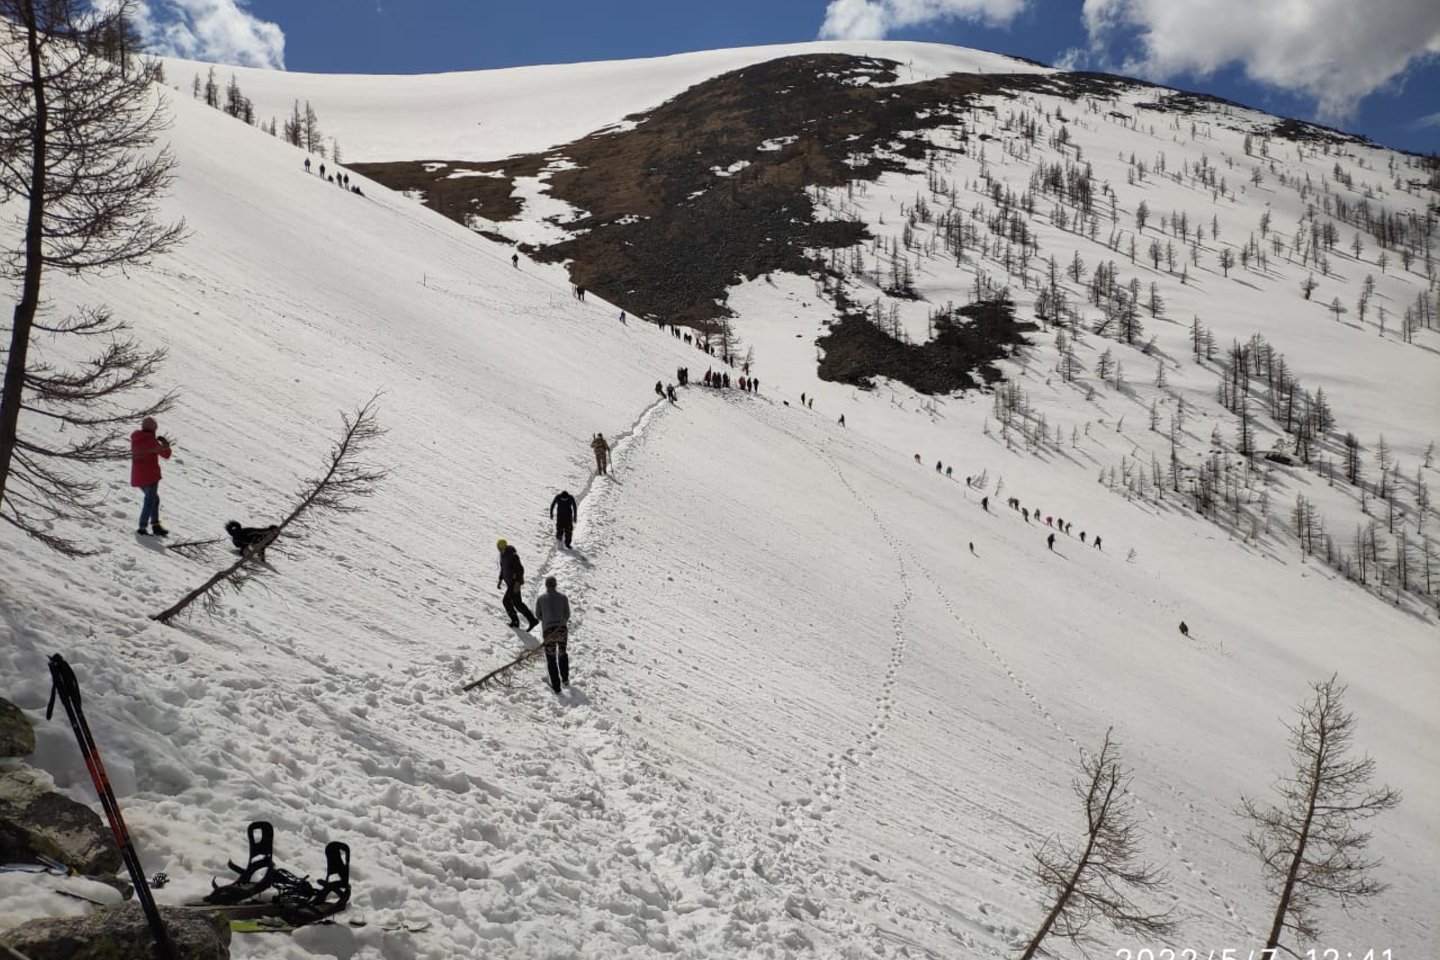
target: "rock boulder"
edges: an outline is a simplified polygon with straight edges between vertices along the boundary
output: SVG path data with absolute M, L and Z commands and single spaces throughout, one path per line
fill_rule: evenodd
M 34 860 L 37 853 L 54 857 L 82 874 L 113 875 L 122 866 L 122 857 L 107 826 L 92 809 L 53 791 L 49 777 L 32 769 L 22 768 L 0 772 L 0 860 Z
M 32 724 L 22 711 L 10 701 L 0 698 L 0 757 L 13 757 L 26 756 L 34 752 L 36 742 Z
M 99 909 L 83 917 L 62 917 L 33 920 L 0 934 L 0 943 L 12 948 L 30 960 L 155 960 L 154 940 L 142 910 L 134 903 L 123 906 Z M 231 935 L 228 920 L 216 913 L 178 908 L 161 908 L 161 913 L 177 957 L 187 960 L 228 960 Z

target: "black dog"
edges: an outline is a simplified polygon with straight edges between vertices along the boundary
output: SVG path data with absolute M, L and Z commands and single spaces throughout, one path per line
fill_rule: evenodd
M 278 526 L 273 525 L 265 527 L 244 527 L 237 521 L 232 520 L 225 525 L 225 529 L 230 536 L 235 547 L 242 555 L 258 549 L 258 556 L 261 562 L 265 562 L 265 549 L 272 542 L 279 530 Z

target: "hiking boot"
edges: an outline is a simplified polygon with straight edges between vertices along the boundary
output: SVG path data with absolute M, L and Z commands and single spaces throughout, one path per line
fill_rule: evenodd
M 512 628 L 519 628 L 519 620 L 511 620 L 508 625 Z
M 156 536 L 167 536 L 169 531 L 158 522 L 152 523 L 152 533 Z
M 537 619 L 532 619 L 526 626 L 526 631 L 532 631 L 535 627 L 540 621 Z
M 140 527 L 137 531 L 137 536 L 149 536 L 150 534 L 148 530 L 144 527 Z

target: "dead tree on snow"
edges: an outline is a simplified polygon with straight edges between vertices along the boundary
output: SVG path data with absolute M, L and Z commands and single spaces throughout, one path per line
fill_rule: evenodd
M 1260 858 L 1267 890 L 1279 898 L 1263 955 L 1277 957 L 1280 950 L 1299 955 L 1281 943 L 1290 934 L 1301 940 L 1317 941 L 1320 935 L 1314 913 L 1321 897 L 1334 897 L 1347 908 L 1383 891 L 1386 886 L 1368 875 L 1381 861 L 1363 855 L 1371 834 L 1355 828 L 1355 823 L 1397 806 L 1401 794 L 1387 786 L 1372 790 L 1369 786 L 1375 763 L 1369 756 L 1357 760 L 1346 755 L 1356 727 L 1354 715 L 1344 710 L 1342 700 L 1346 688 L 1333 677 L 1312 684 L 1313 696 L 1298 707 L 1299 720 L 1290 728 L 1294 771 L 1276 782 L 1280 803 L 1262 808 L 1243 796 L 1239 813 L 1252 823 L 1247 842 Z
M 1176 927 L 1172 911 L 1147 913 L 1131 901 L 1124 888 L 1153 892 L 1169 881 L 1162 872 L 1139 861 L 1141 838 L 1138 822 L 1129 797 L 1130 774 L 1119 766 L 1118 749 L 1108 729 L 1099 755 L 1082 755 L 1081 774 L 1073 783 L 1075 794 L 1083 803 L 1086 822 L 1084 841 L 1071 845 L 1047 842 L 1036 854 L 1035 878 L 1049 891 L 1050 909 L 1021 956 L 1021 960 L 1031 960 L 1051 935 L 1075 942 L 1089 940 L 1088 927 L 1099 918 L 1122 932 L 1150 936 L 1168 935 Z
M 329 454 L 322 474 L 303 483 L 297 493 L 297 503 L 269 538 L 252 545 L 232 564 L 216 573 L 169 608 L 151 617 L 156 621 L 168 623 L 198 599 L 203 598 L 206 611 L 212 613 L 224 588 L 239 590 L 258 572 L 259 556 L 268 548 L 302 540 L 321 518 L 335 514 L 352 512 L 359 509 L 357 501 L 371 495 L 385 476 L 385 472 L 367 466 L 361 461 L 366 449 L 384 433 L 376 421 L 377 394 L 351 415 L 342 414 L 343 434 Z
M 462 686 L 462 693 L 477 689 L 483 690 L 496 685 L 509 687 L 512 683 L 515 675 L 521 667 L 537 659 L 544 653 L 546 644 L 542 643 L 526 650 L 507 663 L 476 680 Z

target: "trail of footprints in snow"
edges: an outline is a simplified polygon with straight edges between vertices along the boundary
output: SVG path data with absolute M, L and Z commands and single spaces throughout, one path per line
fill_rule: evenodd
M 847 768 L 856 768 L 873 757 L 878 749 L 880 738 L 888 727 L 895 703 L 895 688 L 905 657 L 907 636 L 904 622 L 905 612 L 914 595 L 901 547 L 878 513 L 854 488 L 827 457 L 826 461 L 832 468 L 843 486 L 871 516 L 882 536 L 895 554 L 902 591 L 901 599 L 894 605 L 891 621 L 893 636 L 889 661 L 875 704 L 875 715 L 866 733 L 858 744 L 830 757 L 820 792 L 822 814 L 842 802 L 847 786 Z
M 966 630 L 996 661 L 1012 682 L 1054 729 L 1073 746 L 1080 750 L 1086 749 L 1076 738 L 1070 735 L 1018 674 L 1012 669 L 1001 653 L 980 634 L 970 622 L 960 615 L 933 575 L 912 553 L 912 560 L 939 597 L 952 618 Z M 1145 807 L 1145 812 L 1158 829 L 1170 850 L 1177 856 L 1187 872 L 1223 907 L 1231 920 L 1241 921 L 1233 904 L 1221 894 L 1201 869 L 1184 852 L 1171 829 L 1149 809 Z
M 923 576 L 934 590 L 949 614 L 997 663 L 1012 683 L 1037 711 L 1065 740 L 1078 749 L 1083 749 L 1079 741 L 1068 733 L 1020 675 L 1016 673 L 997 648 L 993 645 L 964 617 L 960 614 L 933 574 L 912 554 L 912 559 Z
M 1233 902 L 1220 893 L 1205 874 L 1186 853 L 1169 826 L 1150 809 L 1145 807 L 1145 812 L 1163 838 L 1167 847 L 1180 862 L 1185 869 L 1214 900 L 1222 906 L 1231 922 L 1244 923 Z M 1172 899 L 1180 900 L 1179 893 L 1171 893 Z M 1245 932 L 1248 937 L 1253 932 L 1246 926 Z M 1171 792 L 1175 793 L 1172 787 Z
M 904 653 L 902 612 L 913 596 L 900 547 L 873 507 L 855 489 L 825 450 L 773 420 L 773 425 L 810 450 L 827 464 L 850 494 L 869 512 L 897 557 L 905 592 L 902 601 L 896 605 L 893 621 L 896 637 L 889 666 L 878 702 L 877 720 L 865 738 L 866 757 L 872 756 L 879 735 L 887 725 L 893 702 L 893 690 Z M 912 551 L 906 548 L 914 564 L 936 593 L 950 615 L 998 664 L 1010 680 L 1047 722 L 1076 749 L 1084 749 L 1077 739 L 1068 733 L 1003 656 L 958 610 L 933 575 Z M 1147 808 L 1146 813 L 1155 824 L 1168 846 L 1191 876 L 1224 907 L 1226 913 L 1234 922 L 1243 922 L 1232 902 L 1225 898 L 1199 867 L 1188 857 L 1168 826 Z M 827 767 L 826 782 L 821 791 L 822 798 L 833 804 L 842 797 L 845 783 L 844 768 L 854 749 L 838 757 L 832 756 Z M 781 809 L 788 817 L 794 814 L 792 802 L 784 802 Z M 820 820 L 824 809 L 808 815 L 811 820 Z M 808 806 L 810 801 L 800 801 L 799 806 Z

